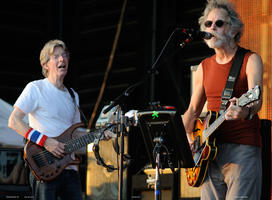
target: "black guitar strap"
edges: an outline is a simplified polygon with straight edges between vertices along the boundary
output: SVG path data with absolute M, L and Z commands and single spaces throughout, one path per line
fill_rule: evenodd
M 231 98 L 233 94 L 234 86 L 239 75 L 240 70 L 244 59 L 245 54 L 250 50 L 243 49 L 245 48 L 238 47 L 238 49 L 235 55 L 233 63 L 226 83 L 225 88 L 222 93 L 221 100 L 220 114 L 225 110 L 226 110 L 229 99 Z
M 80 113 L 82 119 L 81 120 L 83 119 L 83 122 L 86 127 L 87 124 L 87 120 L 83 112 L 80 108 L 78 104 L 77 106 L 75 99 L 75 95 L 72 89 L 72 88 L 67 87 L 68 91 L 70 94 L 76 107 L 77 107 Z

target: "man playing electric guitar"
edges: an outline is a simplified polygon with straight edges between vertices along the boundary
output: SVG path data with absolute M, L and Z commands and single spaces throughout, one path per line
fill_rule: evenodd
M 251 199 L 256 200 L 260 199 L 261 191 L 261 149 L 260 122 L 257 113 L 261 108 L 262 102 L 262 97 L 257 101 L 246 106 L 240 106 L 236 104 L 236 100 L 243 94 L 258 85 L 259 85 L 262 92 L 262 83 L 263 69 L 261 57 L 258 54 L 248 51 L 244 57 L 240 71 L 236 81 L 232 95 L 224 115 L 225 120 L 218 128 L 214 134 L 216 145 L 216 154 L 215 158 L 210 160 L 204 182 L 201 186 L 201 199 L 208 200 L 225 199 L 229 200 L 238 199 Z M 202 61 L 198 67 L 195 78 L 195 82 L 191 99 L 189 106 L 183 117 L 183 122 L 187 133 L 187 137 L 191 146 L 193 143 L 191 135 L 193 132 L 195 123 L 201 112 L 206 100 L 207 100 L 207 109 L 211 111 L 219 112 L 221 105 L 221 96 L 226 84 L 228 76 L 230 70 L 236 53 L 239 48 L 238 44 L 242 35 L 243 29 L 243 24 L 233 6 L 226 0 L 208 0 L 205 10 L 199 20 L 200 26 L 203 31 L 209 32 L 214 36 L 209 40 L 205 40 L 206 44 L 215 51 L 214 55 Z
M 67 156 L 66 152 L 73 152 L 68 149 L 69 145 L 65 144 L 62 140 L 56 138 L 66 139 L 70 134 L 64 134 L 69 127 L 80 122 L 80 113 L 78 108 L 79 102 L 78 94 L 74 91 L 71 92 L 75 95 L 70 94 L 63 82 L 68 70 L 69 54 L 68 50 L 64 42 L 57 40 L 51 40 L 45 44 L 40 54 L 40 61 L 42 68 L 42 72 L 45 78 L 28 83 L 14 105 L 14 109 L 9 119 L 9 127 L 13 129 L 33 144 L 32 147 L 40 147 L 45 156 L 48 161 L 53 160 L 57 157 L 60 161 L 63 158 L 69 158 L 75 154 Z M 56 200 L 59 195 L 62 199 L 73 200 L 81 200 L 82 196 L 80 180 L 76 165 L 68 165 L 55 179 L 48 182 L 42 182 L 36 179 L 33 173 L 30 173 L 30 182 L 32 189 L 34 199 L 45 200 Z M 29 117 L 29 124 L 25 123 L 23 119 L 27 113 Z M 35 162 L 40 168 L 43 163 L 39 161 L 41 157 L 38 157 Z M 104 138 L 108 139 L 111 133 L 106 132 Z M 61 169 L 61 165 L 57 165 L 56 170 Z M 34 159 L 38 156 L 33 155 Z M 26 145 L 30 147 L 29 143 Z M 54 157 L 52 160 L 52 154 Z

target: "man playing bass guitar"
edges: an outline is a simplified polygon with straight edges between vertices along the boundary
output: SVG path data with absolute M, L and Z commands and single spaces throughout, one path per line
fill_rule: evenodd
M 36 159 L 34 163 L 36 168 L 45 166 L 45 177 L 49 178 L 50 174 L 46 174 L 48 171 L 46 167 L 47 164 L 54 164 L 54 162 L 61 161 L 63 157 L 71 159 L 75 154 L 67 155 L 67 152 L 70 152 L 69 145 L 65 145 L 63 141 L 56 138 L 70 137 L 69 133 L 64 135 L 61 133 L 67 133 L 67 129 L 73 125 L 81 122 L 79 108 L 78 110 L 79 100 L 78 94 L 74 90 L 66 88 L 64 84 L 64 79 L 68 71 L 69 55 L 68 49 L 63 41 L 57 40 L 51 40 L 44 45 L 40 53 L 40 61 L 42 68 L 42 72 L 45 78 L 28 83 L 14 105 L 14 109 L 9 119 L 9 127 L 13 129 L 28 140 L 26 147 L 30 144 L 37 149 L 41 149 L 41 153 L 30 157 L 29 159 Z M 81 200 L 82 196 L 80 180 L 76 165 L 69 165 L 61 166 L 61 162 L 54 168 L 56 173 L 60 173 L 56 178 L 48 182 L 37 180 L 39 169 L 34 173 L 30 173 L 30 183 L 34 197 L 34 199 L 45 200 L 55 200 L 59 198 L 70 200 Z M 108 139 L 111 135 L 111 131 L 104 134 L 104 139 Z M 29 117 L 29 125 L 23 119 L 27 113 Z M 45 159 L 42 157 L 44 155 Z
M 261 191 L 261 147 L 260 122 L 257 113 L 261 108 L 262 102 L 262 96 L 259 100 L 244 106 L 239 106 L 236 101 L 239 97 L 256 86 L 260 86 L 260 93 L 262 90 L 262 85 L 263 67 L 261 57 L 254 52 L 248 51 L 244 56 L 239 74 L 237 78 L 231 98 L 228 102 L 224 115 L 225 121 L 218 127 L 213 135 L 215 137 L 216 155 L 210 160 L 205 177 L 201 186 L 201 199 L 206 200 L 214 200 L 225 199 L 229 200 L 238 199 L 251 199 L 256 200 L 260 199 Z M 197 68 L 193 92 L 189 106 L 183 117 L 183 121 L 191 148 L 194 152 L 193 134 L 195 122 L 199 116 L 206 101 L 208 110 L 219 113 L 221 105 L 221 96 L 226 84 L 228 77 L 235 55 L 240 47 L 238 44 L 243 32 L 243 24 L 232 4 L 226 0 L 208 0 L 207 4 L 202 16 L 199 19 L 201 30 L 211 33 L 213 37 L 205 42 L 210 48 L 214 49 L 215 53 L 214 55 L 203 60 Z

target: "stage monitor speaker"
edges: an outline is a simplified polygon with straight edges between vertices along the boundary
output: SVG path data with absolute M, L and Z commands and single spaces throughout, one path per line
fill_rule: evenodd
M 91 145 L 88 145 L 87 169 L 87 175 L 86 180 L 87 178 L 86 189 L 86 195 L 88 200 L 114 200 L 118 199 L 118 170 L 114 170 L 113 172 L 108 172 L 106 168 L 102 166 L 97 164 L 97 160 L 95 156 L 93 151 L 91 151 Z M 99 141 L 99 153 L 102 159 L 103 158 L 106 165 L 112 165 L 115 167 L 117 167 L 118 160 L 116 151 L 114 150 L 113 145 L 115 139 L 105 141 Z M 127 169 L 124 169 L 123 174 L 123 194 L 122 192 L 123 199 L 127 199 Z M 128 136 L 124 136 L 124 154 L 127 154 L 128 148 Z M 117 142 L 120 144 L 120 141 Z
M 23 149 L 21 148 L 0 148 L 0 199 L 12 199 L 10 198 L 23 199 L 32 198 L 31 194 L 31 190 L 29 184 L 29 169 L 25 164 L 24 160 L 23 159 Z

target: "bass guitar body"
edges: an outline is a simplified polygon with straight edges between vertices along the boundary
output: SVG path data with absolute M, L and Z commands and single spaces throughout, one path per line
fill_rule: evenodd
M 36 178 L 40 181 L 50 181 L 54 179 L 64 170 L 66 166 L 73 164 L 78 164 L 80 163 L 79 159 L 73 158 L 71 154 L 69 153 L 66 154 L 60 159 L 56 157 L 51 153 L 44 148 L 30 141 L 28 141 L 24 149 L 24 157 L 30 167 L 32 172 Z M 74 130 L 82 126 L 82 124 L 77 124 L 72 126 L 64 132 L 59 136 L 54 139 L 56 139 L 60 142 L 64 143 L 68 141 L 72 140 L 72 137 Z
M 213 123 L 216 119 L 218 117 L 218 113 L 210 110 L 207 116 L 204 121 L 203 123 L 201 119 L 197 119 L 192 136 L 194 138 L 192 138 L 194 142 L 193 153 L 193 158 L 195 162 L 195 167 L 185 169 L 187 182 L 190 186 L 194 187 L 198 187 L 202 184 L 204 180 L 206 175 L 209 162 L 215 158 L 217 153 L 217 148 L 215 144 L 215 139 L 214 135 L 209 136 L 206 140 L 205 142 L 204 140 L 203 133 L 205 129 L 209 128 L 209 125 Z

